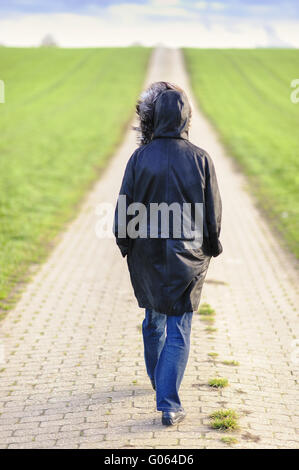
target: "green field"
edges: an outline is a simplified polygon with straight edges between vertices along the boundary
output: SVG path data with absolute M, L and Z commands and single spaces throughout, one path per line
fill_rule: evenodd
M 288 245 L 298 258 L 299 255 L 298 196 L 299 178 L 299 104 L 293 104 L 290 99 L 290 95 L 293 90 L 290 86 L 292 80 L 299 77 L 299 50 L 267 49 L 245 50 L 227 50 L 183 49 L 193 89 L 201 107 L 219 133 L 225 145 L 249 176 L 249 180 L 260 205 L 266 212 L 272 223 L 282 234 Z
M 0 79 L 5 81 L 5 103 L 0 105 L 0 300 L 0 312 L 9 308 L 9 303 L 14 301 L 14 287 L 19 280 L 24 278 L 30 264 L 41 260 L 48 251 L 50 242 L 65 222 L 75 214 L 76 205 L 85 191 L 97 177 L 120 140 L 128 120 L 133 116 L 135 101 L 141 89 L 151 49 L 139 47 L 126 48 L 78 49 L 36 48 L 29 49 L 13 48 L 0 48 Z

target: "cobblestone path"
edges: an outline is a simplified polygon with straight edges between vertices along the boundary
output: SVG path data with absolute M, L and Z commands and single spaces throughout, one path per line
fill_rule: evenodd
M 260 214 L 247 190 L 246 178 L 235 169 L 231 159 L 227 157 L 213 130 L 199 111 L 194 109 L 190 140 L 208 151 L 214 159 L 222 195 L 224 209 L 222 239 L 224 250 L 223 256 L 212 260 L 203 293 L 202 302 L 208 302 L 216 311 L 214 325 L 204 322 L 199 315 L 194 315 L 191 356 L 181 390 L 182 400 L 188 415 L 184 422 L 170 429 L 162 427 L 159 414 L 155 410 L 154 394 L 145 373 L 141 332 L 143 313 L 137 306 L 130 284 L 125 260 L 121 258 L 113 239 L 101 240 L 95 236 L 95 226 L 100 217 L 95 213 L 99 202 L 115 202 L 125 164 L 136 146 L 134 134 L 129 128 L 123 142 L 99 181 L 82 204 L 78 216 L 61 235 L 49 258 L 35 274 L 16 307 L 2 323 L 0 337 L 4 357 L 0 367 L 0 448 L 7 448 L 200 448 L 229 447 L 221 438 L 228 435 L 237 438 L 236 448 L 298 448 L 298 398 L 296 384 L 299 365 L 296 356 L 296 308 L 298 304 L 298 279 L 292 259 L 283 251 Z M 184 87 L 195 105 L 180 50 L 155 49 L 150 63 L 146 83 L 158 80 L 170 80 Z M 239 413 L 240 431 L 226 433 L 210 429 L 209 414 L 218 408 L 232 408 Z M 208 387 L 209 378 L 226 377 L 230 385 L 222 390 Z M 240 365 L 229 365 L 222 362 L 236 360 Z M 218 331 L 207 331 L 208 325 Z

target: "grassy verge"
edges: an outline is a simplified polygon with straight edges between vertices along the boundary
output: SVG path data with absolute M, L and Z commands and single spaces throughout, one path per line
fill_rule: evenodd
M 202 109 L 211 120 L 229 151 L 237 160 L 250 178 L 252 188 L 258 199 L 261 206 L 269 216 L 273 224 L 282 234 L 289 247 L 299 257 L 299 210 L 298 197 L 299 175 L 299 133 L 299 104 L 292 103 L 290 97 L 292 90 L 290 83 L 294 78 L 298 78 L 299 62 L 299 50 L 260 49 L 246 50 L 217 50 L 183 49 L 193 89 Z
M 5 104 L 0 104 L 0 127 L 1 131 L 0 152 L 0 314 L 9 309 L 17 283 L 24 279 L 30 265 L 39 262 L 48 253 L 50 243 L 66 221 L 74 215 L 76 206 L 86 190 L 97 177 L 122 137 L 125 126 L 133 114 L 135 101 L 142 85 L 151 49 L 139 47 L 125 48 L 81 49 L 0 48 L 0 79 L 5 81 Z

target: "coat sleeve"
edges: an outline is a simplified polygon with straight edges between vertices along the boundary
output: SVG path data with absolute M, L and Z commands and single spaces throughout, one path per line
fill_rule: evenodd
M 124 257 L 128 254 L 129 244 L 130 239 L 127 234 L 127 226 L 129 217 L 127 214 L 127 209 L 129 205 L 133 202 L 134 192 L 134 167 L 136 151 L 135 151 L 129 160 L 126 167 L 123 178 L 116 206 L 114 215 L 113 232 L 115 236 L 117 244 L 120 250 L 123 257 Z
M 208 230 L 209 236 L 209 243 L 212 257 L 215 257 L 222 253 L 223 249 L 219 239 L 221 228 L 222 208 L 222 204 L 219 190 L 214 166 L 212 159 L 209 156 L 207 159 L 206 174 L 205 197 L 205 210 Z

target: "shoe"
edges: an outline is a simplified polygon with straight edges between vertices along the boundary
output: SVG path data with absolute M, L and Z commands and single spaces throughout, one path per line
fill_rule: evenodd
M 156 388 L 154 379 L 150 379 L 151 381 L 152 387 L 155 392 L 156 390 Z
M 177 424 L 182 421 L 183 421 L 186 416 L 186 414 L 184 410 L 180 410 L 182 411 L 174 412 L 162 412 L 162 424 L 166 426 L 169 426 Z

